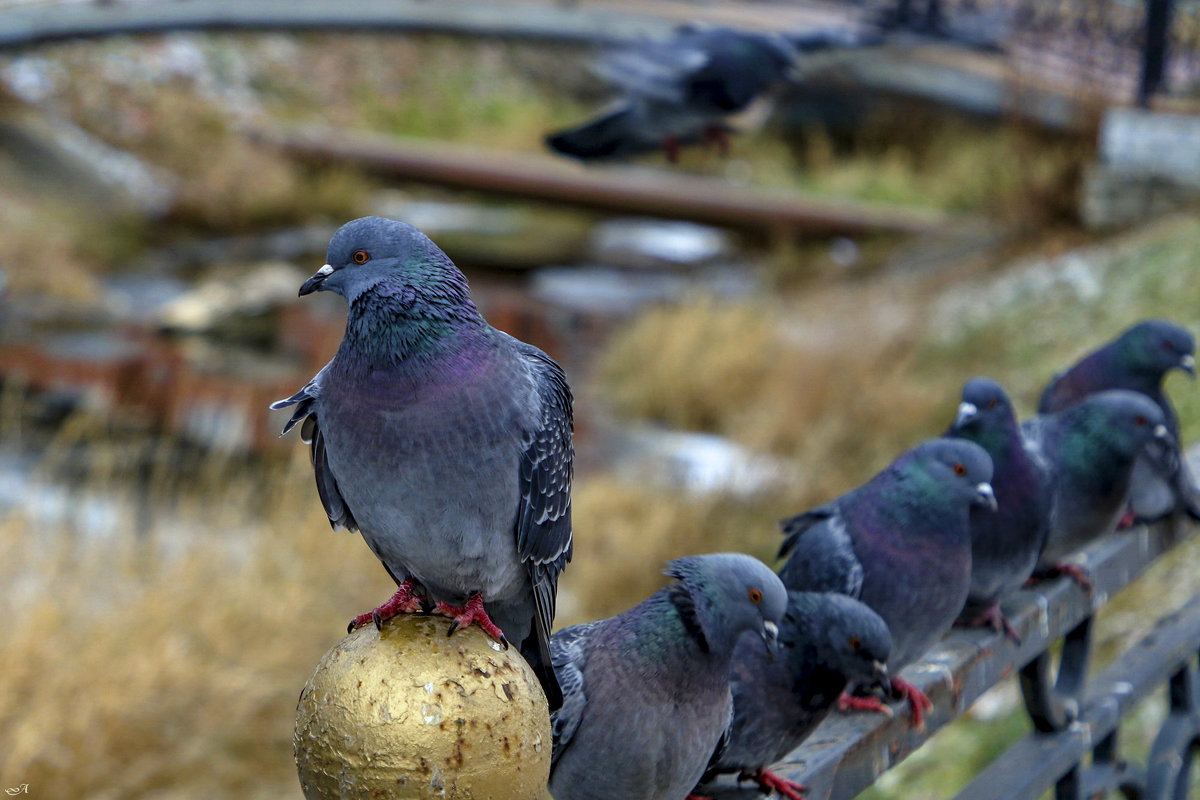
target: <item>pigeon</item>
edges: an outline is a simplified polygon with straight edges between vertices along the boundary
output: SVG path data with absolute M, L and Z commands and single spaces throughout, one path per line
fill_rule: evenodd
M 1053 485 L 1051 524 L 1035 573 L 1040 577 L 1067 573 L 1087 588 L 1090 584 L 1079 568 L 1061 563 L 1066 555 L 1116 528 L 1126 506 L 1131 483 L 1134 462 L 1150 441 L 1171 442 L 1163 414 L 1157 404 L 1142 393 L 1120 389 L 1099 392 L 1062 411 L 1038 416 L 1025 422 L 1022 427 L 1025 437 L 1039 449 L 1048 466 Z
M 730 668 L 735 647 L 744 633 L 759 634 L 758 648 L 772 648 L 787 605 L 787 594 L 776 574 L 756 559 L 739 553 L 686 557 L 670 562 L 665 574 L 678 579 L 633 608 L 617 616 L 563 629 L 552 638 L 551 651 L 564 695 L 562 707 L 552 715 L 553 750 L 549 789 L 556 800 L 681 800 L 696 785 L 728 729 L 732 711 Z
M 1178 418 L 1162 386 L 1166 373 L 1179 368 L 1195 379 L 1195 343 L 1191 332 L 1169 321 L 1152 319 L 1139 322 L 1053 379 L 1044 391 L 1039 404 L 1039 413 L 1050 413 L 1062 410 L 1081 401 L 1086 396 L 1108 389 L 1125 389 L 1143 393 L 1155 401 L 1163 412 L 1167 429 L 1174 441 L 1173 447 L 1155 443 L 1138 459 L 1131 487 L 1131 517 L 1124 521 L 1154 521 L 1182 510 L 1200 521 L 1200 494 L 1181 451 L 1182 440 Z
M 987 625 L 1019 643 L 1019 638 L 999 608 L 998 601 L 1021 587 L 1032 573 L 1049 531 L 1052 493 L 1051 478 L 1047 464 L 1039 451 L 1024 439 L 1008 396 L 999 384 L 989 378 L 977 377 L 964 384 L 956 418 L 945 435 L 975 442 L 987 451 L 993 462 L 992 482 L 998 506 L 995 513 L 976 508 L 971 509 L 972 566 L 970 592 L 960 622 L 970 625 Z
M 787 611 L 779 628 L 779 656 L 773 657 L 749 635 L 742 636 L 735 652 L 731 676 L 734 712 L 727 743 L 714 758 L 704 781 L 722 773 L 737 772 L 740 778 L 753 779 L 766 794 L 774 791 L 791 800 L 800 800 L 803 787 L 768 770 L 767 766 L 784 758 L 805 740 L 830 711 L 849 682 L 890 686 L 886 665 L 891 649 L 890 632 L 881 617 L 864 604 L 839 593 L 789 592 Z
M 786 538 L 779 555 L 788 559 L 779 573 L 788 590 L 838 592 L 863 601 L 883 618 L 891 632 L 892 648 L 887 664 L 894 689 L 909 699 L 914 727 L 923 727 L 923 711 L 933 706 L 920 690 L 895 675 L 904 667 L 923 655 L 952 625 L 967 600 L 971 577 L 970 508 L 980 503 L 995 511 L 991 459 L 981 447 L 964 439 L 931 439 L 908 451 L 865 484 L 831 502 L 782 522 Z M 843 707 L 890 712 L 875 697 L 843 699 Z
M 572 397 L 562 369 L 542 351 L 489 326 L 471 300 L 465 277 L 438 247 L 411 224 L 367 216 L 344 224 L 328 243 L 327 263 L 300 287 L 300 296 L 327 290 L 342 295 L 350 305 L 344 338 L 334 358 L 300 391 L 271 408 L 296 407 L 282 433 L 302 422 L 301 438 L 310 445 L 318 492 L 333 529 L 358 530 L 400 588 L 387 603 L 352 620 L 350 629 L 400 613 L 433 609 L 455 618 L 450 631 L 475 622 L 501 643 L 512 639 L 538 675 L 552 708 L 561 701 L 548 650 L 559 574 L 571 557 Z
M 682 25 L 672 38 L 663 41 L 631 43 L 610 53 L 598 64 L 597 71 L 624 94 L 615 108 L 582 125 L 548 135 L 545 142 L 553 151 L 585 161 L 632 156 L 665 148 L 670 161 L 677 160 L 679 145 L 702 140 L 718 141 L 724 150 L 730 129 L 723 121 L 725 117 L 743 110 L 790 74 L 799 51 L 796 45 L 780 34 L 751 33 L 723 27 L 703 28 Z

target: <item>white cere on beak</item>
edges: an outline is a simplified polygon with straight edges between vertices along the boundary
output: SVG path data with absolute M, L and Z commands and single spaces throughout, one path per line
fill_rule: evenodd
M 1190 354 L 1186 354 L 1180 360 L 1180 366 L 1186 370 L 1193 370 L 1195 367 L 1195 357 Z
M 316 273 L 317 276 L 328 277 L 335 269 L 329 264 L 324 264 Z
M 959 426 L 978 415 L 978 409 L 974 404 L 967 402 L 962 402 L 958 407 L 955 422 L 955 426 Z
M 1153 436 L 1158 439 L 1166 439 L 1168 436 L 1168 431 L 1165 425 L 1159 423 L 1153 430 Z

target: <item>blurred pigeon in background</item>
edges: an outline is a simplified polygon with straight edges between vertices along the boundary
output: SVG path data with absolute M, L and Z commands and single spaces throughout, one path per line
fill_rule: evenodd
M 1191 332 L 1169 321 L 1152 319 L 1139 322 L 1053 379 L 1043 392 L 1039 406 L 1039 413 L 1050 413 L 1062 410 L 1081 401 L 1086 396 L 1108 389 L 1126 389 L 1146 394 L 1160 407 L 1174 444 L 1153 443 L 1136 464 L 1129 501 L 1133 518 L 1142 521 L 1154 521 L 1182 510 L 1200 521 L 1200 493 L 1183 456 L 1179 420 L 1162 386 L 1165 377 L 1172 369 L 1180 369 L 1195 378 L 1195 343 Z
M 1049 531 L 1052 493 L 1051 476 L 1041 454 L 1024 440 L 1009 398 L 1001 385 L 987 378 L 977 377 L 964 384 L 956 418 L 945 435 L 975 442 L 987 451 L 993 462 L 992 484 L 998 507 L 996 512 L 973 508 L 970 517 L 972 544 L 971 588 L 960 622 L 970 625 L 986 625 L 1003 632 L 1015 641 L 1019 639 L 999 608 L 998 601 L 1021 587 L 1033 572 Z
M 476 622 L 497 640 L 513 639 L 538 675 L 553 708 L 561 701 L 548 651 L 559 574 L 571 556 L 572 398 L 561 368 L 541 351 L 489 326 L 471 301 L 466 278 L 437 246 L 410 224 L 368 216 L 343 225 L 329 241 L 327 264 L 301 286 L 300 294 L 333 290 L 350 304 L 345 335 L 336 355 L 301 391 L 271 407 L 297 406 L 283 433 L 302 421 L 302 438 L 310 444 L 318 492 L 333 527 L 358 530 L 400 588 L 386 604 L 351 621 L 350 629 L 429 605 L 455 619 L 454 627 Z
M 1169 442 L 1170 438 L 1159 406 L 1144 394 L 1126 390 L 1108 390 L 1088 397 L 1078 404 L 1053 414 L 1041 415 L 1025 422 L 1022 427 L 1025 437 L 1041 451 L 1052 477 L 1053 493 L 1050 531 L 1037 565 L 1038 577 L 1068 574 L 1086 588 L 1091 583 L 1079 567 L 1061 563 L 1065 556 L 1115 528 L 1127 504 L 1134 462 L 1150 441 Z
M 727 744 L 716 756 L 705 779 L 709 780 L 719 773 L 735 772 L 758 783 L 765 794 L 774 791 L 791 800 L 798 800 L 804 788 L 769 771 L 766 766 L 781 760 L 801 744 L 826 716 L 850 681 L 866 685 L 877 682 L 890 689 L 886 665 L 891 649 L 891 636 L 882 618 L 863 603 L 838 593 L 789 592 L 787 612 L 779 630 L 779 654 L 773 657 L 756 641 L 745 634 L 736 649 L 731 675 L 734 711 Z
M 779 574 L 790 591 L 838 592 L 863 601 L 885 620 L 893 641 L 888 665 L 894 688 L 909 699 L 915 727 L 923 726 L 923 711 L 933 706 L 920 690 L 895 676 L 901 669 L 922 656 L 952 625 L 966 603 L 971 577 L 970 508 L 982 504 L 994 511 L 997 505 L 991 485 L 992 463 L 986 452 L 975 443 L 959 439 L 931 439 L 908 451 L 864 485 L 827 504 L 782 522 L 786 538 L 779 555 L 789 557 Z M 842 706 L 888 712 L 877 698 L 844 698 Z
M 664 149 L 672 162 L 677 159 L 679 145 L 713 140 L 725 148 L 730 130 L 724 118 L 742 111 L 793 73 L 799 53 L 871 43 L 845 31 L 821 31 L 793 36 L 748 32 L 723 27 L 706 28 L 682 26 L 670 40 L 632 42 L 605 55 L 595 70 L 621 92 L 621 98 L 613 109 L 580 126 L 546 136 L 547 146 L 561 154 L 584 160 L 631 156 Z
M 568 628 L 555 634 L 551 647 L 565 701 L 552 718 L 554 744 L 549 789 L 555 800 L 681 800 L 696 785 L 727 730 L 731 718 L 730 667 L 735 646 L 744 633 L 754 633 L 766 640 L 753 643 L 759 648 L 772 647 L 787 605 L 787 594 L 777 576 L 760 561 L 741 554 L 717 554 L 682 558 L 671 562 L 665 573 L 678 579 L 637 606 L 614 617 Z

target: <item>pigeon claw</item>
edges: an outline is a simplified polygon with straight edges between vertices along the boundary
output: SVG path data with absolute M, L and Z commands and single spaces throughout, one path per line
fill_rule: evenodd
M 1094 589 L 1092 581 L 1086 569 L 1080 566 L 1064 562 L 1059 562 L 1046 569 L 1035 572 L 1031 578 L 1027 581 L 1026 585 L 1039 581 L 1052 579 L 1065 576 L 1070 578 L 1084 591 L 1090 596 Z
M 894 716 L 894 711 L 876 696 L 859 697 L 843 692 L 838 699 L 838 709 L 843 712 L 858 711 L 869 711 L 883 714 L 889 718 Z
M 1017 646 L 1021 645 L 1022 641 L 1019 635 L 999 607 L 998 603 L 994 602 L 976 617 L 960 620 L 959 624 L 968 627 L 987 627 L 998 633 L 1002 633 Z
M 482 595 L 478 592 L 471 594 L 464 606 L 453 606 L 443 602 L 438 602 L 435 607 L 435 612 L 451 617 L 452 621 L 447 635 L 452 635 L 461 627 L 466 627 L 472 624 L 478 624 L 481 629 L 497 642 L 507 649 L 510 644 L 501 629 L 490 619 L 484 608 Z
M 892 678 L 892 685 L 895 692 L 906 698 L 910 706 L 912 717 L 912 727 L 918 731 L 924 730 L 924 713 L 933 709 L 932 701 L 918 688 L 912 684 L 900 678 Z
M 374 624 L 377 630 L 381 630 L 384 622 L 401 613 L 414 613 L 422 610 L 421 600 L 415 589 L 415 585 L 411 579 L 405 579 L 391 598 L 382 605 L 370 612 L 359 615 L 352 619 L 347 628 L 347 632 L 350 633 L 369 624 Z
M 751 776 L 764 794 L 777 793 L 788 800 L 805 800 L 803 794 L 807 790 L 804 785 L 787 779 L 769 770 L 763 768 Z

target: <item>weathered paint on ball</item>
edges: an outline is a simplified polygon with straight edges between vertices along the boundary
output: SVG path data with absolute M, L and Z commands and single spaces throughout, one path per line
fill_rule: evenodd
M 297 708 L 294 749 L 302 789 L 307 800 L 388 800 L 538 800 L 546 796 L 552 744 L 547 703 L 536 677 L 514 646 L 504 651 L 475 625 L 447 636 L 450 620 L 436 616 L 401 615 L 385 623 L 382 632 L 369 625 L 350 634 L 326 654 L 302 691 Z

